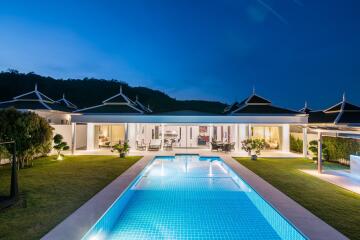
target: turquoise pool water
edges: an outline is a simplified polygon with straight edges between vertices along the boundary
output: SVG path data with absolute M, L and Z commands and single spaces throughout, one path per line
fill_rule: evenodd
M 128 189 L 109 209 L 84 237 L 85 240 L 116 239 L 232 239 L 306 239 L 300 233 L 223 162 L 221 158 L 215 157 L 200 157 L 196 155 L 178 155 L 174 157 L 156 157 L 151 163 Z

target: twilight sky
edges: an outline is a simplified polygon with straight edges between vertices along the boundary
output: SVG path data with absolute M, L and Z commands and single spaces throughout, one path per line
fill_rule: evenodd
M 75 78 L 92 77 L 123 80 L 133 86 L 145 86 L 161 90 L 178 99 L 203 99 L 223 101 L 229 103 L 235 100 L 241 100 L 252 92 L 253 85 L 259 94 L 270 99 L 276 104 L 296 109 L 301 108 L 306 99 L 310 107 L 317 109 L 327 107 L 339 101 L 344 90 L 349 101 L 360 105 L 360 0 L 354 0 L 189 0 L 171 1 L 167 0 L 91 1 L 48 1 L 10 1 L 0 0 L 0 70 L 16 69 L 22 72 L 34 72 L 59 78 Z

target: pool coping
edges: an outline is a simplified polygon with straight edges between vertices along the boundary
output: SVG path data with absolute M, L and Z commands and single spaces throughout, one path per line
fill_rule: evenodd
M 316 216 L 276 188 L 234 159 L 229 155 L 222 155 L 220 156 L 225 162 L 225 163 L 253 188 L 257 193 L 271 205 L 309 239 L 326 240 L 337 240 L 348 239 L 348 238 Z
M 51 230 L 47 234 L 40 239 L 44 240 L 78 240 L 82 238 L 99 219 L 113 203 L 128 187 L 140 173 L 155 156 L 153 155 L 149 155 L 143 157 L 135 163 L 123 173 L 85 203 Z
M 309 239 L 328 240 L 336 240 L 349 239 L 342 234 L 306 209 L 277 189 L 250 170 L 243 166 L 230 155 L 224 154 L 208 153 L 210 154 L 199 154 L 199 156 L 213 156 L 222 158 L 227 165 L 258 193 L 264 199 L 271 205 Z M 148 155 L 143 157 L 103 189 L 85 203 L 79 208 L 51 230 L 40 239 L 45 240 L 80 240 L 102 216 L 113 203 L 128 187 L 136 178 L 147 165 L 151 161 L 157 156 L 173 156 L 177 154 L 165 154 L 157 152 L 152 155 Z

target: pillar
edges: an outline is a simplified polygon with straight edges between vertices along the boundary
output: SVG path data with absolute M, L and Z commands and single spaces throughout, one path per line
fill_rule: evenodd
M 164 133 L 165 129 L 164 128 L 164 124 L 161 124 L 161 150 L 164 150 Z
M 95 129 L 95 125 L 92 123 L 88 123 L 87 126 L 87 150 L 94 150 L 95 134 L 94 136 Z
M 320 132 L 318 132 L 318 154 L 317 167 L 318 173 L 322 174 L 322 133 Z
M 239 142 L 237 143 L 239 151 L 240 150 L 241 150 L 242 145 L 241 142 L 247 139 L 247 136 L 249 129 L 246 124 L 239 124 Z
M 303 130 L 303 157 L 306 158 L 307 158 L 308 152 L 308 147 L 307 132 L 307 127 L 305 127 L 307 126 L 303 127 L 302 132 Z
M 209 147 L 210 151 L 212 148 L 211 141 L 212 143 L 213 133 L 213 126 L 211 123 L 209 126 Z
M 235 151 L 238 152 L 239 150 L 239 124 L 235 124 Z
M 289 124 L 283 124 L 282 129 L 282 151 L 285 152 L 289 152 L 290 150 L 290 128 Z
M 129 134 L 128 123 L 126 123 L 124 124 L 125 132 L 125 141 L 128 141 L 129 137 Z
M 71 147 L 71 153 L 74 154 L 76 149 L 76 123 L 71 123 L 71 129 L 72 135 L 71 142 L 72 140 Z

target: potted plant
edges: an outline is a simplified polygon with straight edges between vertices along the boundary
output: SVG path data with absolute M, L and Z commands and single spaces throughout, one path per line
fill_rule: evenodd
M 66 142 L 63 141 L 63 136 L 60 134 L 56 134 L 53 138 L 54 144 L 53 148 L 57 151 L 57 160 L 63 160 L 63 155 L 60 153 L 63 151 L 69 150 L 69 147 Z
M 120 158 L 124 158 L 129 151 L 130 149 L 130 145 L 129 147 L 128 141 L 124 141 L 123 145 L 121 142 L 118 144 L 114 144 L 116 145 L 112 146 L 112 150 L 111 150 L 112 152 L 117 151 L 119 154 Z
M 262 149 L 263 150 L 265 147 L 265 140 L 263 139 L 247 139 L 243 141 L 242 142 L 242 149 L 248 153 L 251 157 L 252 160 L 256 160 L 258 155 L 260 155 Z M 252 154 L 253 152 L 254 150 L 254 154 Z

